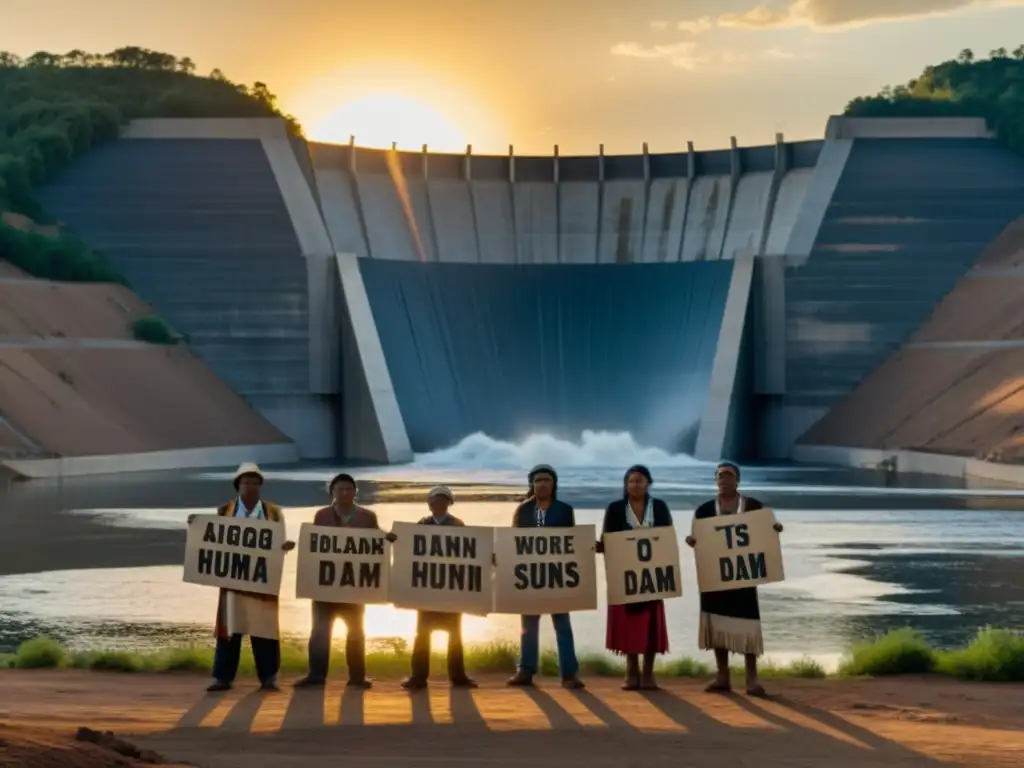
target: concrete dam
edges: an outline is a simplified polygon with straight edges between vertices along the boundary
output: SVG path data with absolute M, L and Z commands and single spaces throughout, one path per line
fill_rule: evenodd
M 629 431 L 640 444 L 707 458 L 790 458 L 806 432 L 853 392 L 922 325 L 985 249 L 1024 209 L 1024 162 L 995 142 L 982 119 L 831 119 L 822 140 L 744 147 L 663 154 L 521 157 L 400 152 L 304 142 L 275 120 L 149 120 L 133 122 L 121 138 L 80 160 L 42 192 L 43 203 L 66 227 L 106 253 L 143 299 L 187 337 L 194 352 L 296 444 L 303 457 L 396 462 L 455 443 L 475 432 L 513 442 L 537 431 L 577 440 L 582 430 Z

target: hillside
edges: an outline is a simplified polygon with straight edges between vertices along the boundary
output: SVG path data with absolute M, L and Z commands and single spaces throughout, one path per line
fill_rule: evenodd
M 844 114 L 857 117 L 908 117 L 975 116 L 985 117 L 1000 138 L 1010 147 L 1024 152 L 1024 44 L 1010 52 L 1002 48 L 991 51 L 988 59 L 978 59 L 970 49 L 963 50 L 956 59 L 925 68 L 921 75 L 904 85 L 888 86 L 876 95 L 855 98 L 847 105 Z
M 24 61 L 0 51 L 0 464 L 10 459 L 115 455 L 219 446 L 279 445 L 291 442 L 221 380 L 193 352 L 175 345 L 180 339 L 126 285 L 104 256 L 69 234 L 41 207 L 34 191 L 77 158 L 104 143 L 116 139 L 122 126 L 138 117 L 263 117 L 280 115 L 273 94 L 260 82 L 250 87 L 233 84 L 216 71 L 205 77 L 195 76 L 192 61 L 138 48 L 123 48 L 104 55 L 38 53 Z
M 284 117 L 296 133 L 301 131 L 295 120 L 279 111 L 275 95 L 261 82 L 248 86 L 232 83 L 218 69 L 205 76 L 197 76 L 191 59 L 136 47 L 124 47 L 106 54 L 93 54 L 77 50 L 62 54 L 39 52 L 23 60 L 11 53 L 0 52 L 0 213 L 11 212 L 29 217 L 38 224 L 52 224 L 33 190 L 90 148 L 117 137 L 120 127 L 139 117 Z M 5 215 L 0 222 L 0 255 L 31 275 L 58 280 L 125 283 L 104 258 L 75 237 L 12 227 Z

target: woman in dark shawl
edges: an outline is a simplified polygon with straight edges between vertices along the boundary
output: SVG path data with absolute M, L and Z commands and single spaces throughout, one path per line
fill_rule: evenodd
M 699 647 L 705 650 L 715 650 L 717 677 L 707 688 L 707 692 L 727 692 L 731 690 L 729 663 L 729 652 L 743 654 L 745 658 L 747 695 L 763 697 L 767 694 L 758 679 L 757 657 L 763 654 L 763 644 L 757 587 L 746 587 L 701 594 L 701 605 Z M 738 492 L 740 473 L 738 466 L 730 462 L 722 462 L 717 466 L 715 476 L 718 493 L 716 498 L 701 505 L 695 512 L 695 520 L 754 511 L 764 508 L 758 499 L 741 496 Z M 692 548 L 697 543 L 692 535 L 685 540 Z M 775 529 L 780 532 L 784 529 L 781 524 L 775 523 Z
M 664 603 L 661 599 L 648 602 L 609 606 L 606 645 L 609 650 L 627 657 L 627 672 L 623 690 L 654 690 L 658 687 L 654 679 L 653 670 L 656 655 L 667 653 L 669 648 Z M 606 510 L 602 534 L 645 528 L 665 526 L 671 527 L 673 523 L 669 509 L 662 500 L 653 498 L 648 491 L 653 479 L 648 469 L 636 464 L 625 472 L 623 497 L 609 504 Z M 639 665 L 640 654 L 643 658 L 642 674 Z M 597 551 L 603 551 L 603 543 Z

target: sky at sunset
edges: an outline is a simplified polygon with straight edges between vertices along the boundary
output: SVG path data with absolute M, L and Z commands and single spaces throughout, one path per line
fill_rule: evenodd
M 725 147 L 734 134 L 742 145 L 770 143 L 780 130 L 789 139 L 820 138 L 828 115 L 840 112 L 850 98 L 910 80 L 926 65 L 953 57 L 965 46 L 984 56 L 993 48 L 1024 44 L 1024 0 L 730 0 L 206 0 L 0 0 L 0 48 L 25 56 L 39 50 L 104 52 L 125 45 L 137 45 L 193 58 L 202 73 L 218 67 L 233 81 L 265 81 L 313 139 L 346 142 L 351 132 L 363 144 L 454 150 L 471 143 L 475 152 L 506 152 L 510 142 L 520 154 L 548 153 L 558 143 L 562 154 L 591 154 L 603 142 L 608 153 L 633 153 L 646 141 L 653 152 L 678 150 L 689 140 L 704 149 Z

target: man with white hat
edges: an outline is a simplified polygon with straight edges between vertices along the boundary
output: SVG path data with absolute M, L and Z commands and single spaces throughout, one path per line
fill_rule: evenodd
M 426 688 L 429 674 L 431 647 L 431 633 L 436 630 L 446 631 L 449 637 L 447 655 L 447 662 L 449 677 L 453 687 L 477 688 L 477 683 L 468 677 L 465 670 L 461 628 L 462 615 L 458 613 L 427 611 L 419 611 L 412 658 L 412 675 L 401 684 L 404 689 L 411 690 Z M 428 491 L 427 500 L 431 514 L 419 520 L 419 525 L 436 525 L 465 526 L 464 522 L 450 514 L 449 509 L 454 502 L 453 492 L 446 486 L 437 486 Z
M 231 688 L 238 669 L 242 636 L 248 635 L 262 691 L 278 691 L 277 678 L 280 666 L 280 651 L 277 596 L 271 596 L 220 589 L 215 632 L 217 638 L 213 670 L 213 682 L 206 688 L 210 692 L 225 691 Z M 236 472 L 233 483 L 237 496 L 216 510 L 219 516 L 252 518 L 284 523 L 281 507 L 261 499 L 261 490 L 264 480 L 263 473 L 255 463 L 242 463 Z M 295 547 L 295 542 L 285 541 L 282 548 L 288 552 Z

